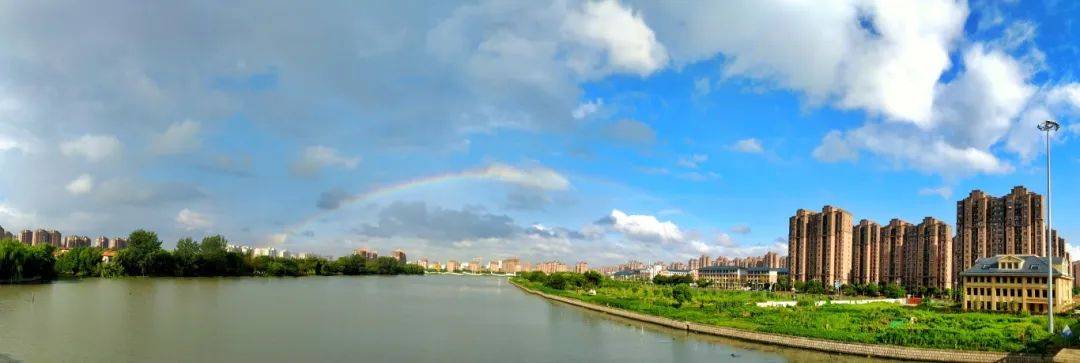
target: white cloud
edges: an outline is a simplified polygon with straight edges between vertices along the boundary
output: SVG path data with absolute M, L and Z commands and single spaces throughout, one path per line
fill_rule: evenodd
M 183 120 L 185 121 L 170 124 L 164 133 L 157 135 L 152 142 L 151 149 L 155 154 L 164 155 L 183 153 L 191 151 L 197 148 L 200 144 L 197 137 L 202 125 L 198 122 L 190 120 Z
M 203 214 L 195 212 L 189 209 L 185 208 L 178 213 L 175 220 L 180 226 L 186 230 L 204 230 L 212 226 L 213 224 L 209 217 Z
M 676 224 L 670 221 L 659 221 L 656 217 L 649 215 L 629 215 L 619 210 L 615 209 L 604 219 L 600 221 L 600 224 L 607 225 L 612 230 L 623 234 L 630 238 L 640 241 L 649 242 L 672 243 L 676 243 L 685 241 L 683 233 Z
M 524 186 L 548 190 L 567 190 L 570 186 L 570 182 L 566 177 L 551 169 L 540 166 L 534 166 L 526 168 L 520 168 L 498 163 L 494 163 L 486 167 L 475 170 L 467 173 L 475 176 L 492 179 Z
M 918 132 L 917 128 L 909 125 L 868 123 L 859 128 L 844 132 L 832 131 L 824 137 L 821 145 L 814 150 L 813 154 L 816 159 L 826 162 L 852 161 L 859 155 L 853 150 L 864 149 L 894 162 L 897 167 L 905 166 L 915 170 L 954 177 L 978 173 L 997 174 L 1010 172 L 1014 169 L 1010 164 L 999 159 L 988 151 L 973 147 L 956 147 L 936 136 Z
M 37 213 L 25 212 L 6 202 L 0 202 L 0 220 L 7 222 L 6 230 L 11 230 L 13 234 L 17 232 L 13 229 L 17 226 L 28 228 L 37 225 L 38 220 Z
M 731 233 L 743 234 L 747 234 L 751 232 L 751 228 L 748 225 L 742 224 L 738 225 L 736 225 L 730 228 Z
M 324 146 L 318 145 L 305 148 L 300 158 L 293 163 L 291 167 L 292 172 L 296 175 L 303 176 L 311 176 L 319 172 L 326 167 L 339 167 L 345 169 L 354 169 L 360 161 L 360 157 L 348 157 L 340 155 L 337 150 Z
M 753 138 L 739 140 L 731 146 L 732 150 L 745 153 L 760 153 L 764 151 L 761 143 L 759 139 Z
M 642 7 L 649 16 L 650 25 L 664 43 L 675 63 L 684 64 L 710 58 L 719 53 L 725 56 L 724 76 L 744 77 L 805 93 L 812 104 L 831 101 L 841 108 L 862 109 L 894 119 L 923 123 L 929 120 L 934 88 L 942 72 L 949 67 L 949 51 L 962 32 L 968 9 L 964 3 L 921 1 L 856 1 L 810 2 L 760 1 L 748 3 L 719 1 L 705 3 L 643 2 Z
M 702 77 L 694 80 L 694 96 L 705 96 L 711 93 L 711 80 L 707 77 Z
M 598 99 L 579 104 L 571 113 L 571 116 L 575 119 L 581 120 L 599 111 L 603 104 L 603 99 L 598 98 Z
M 701 163 L 708 161 L 709 157 L 705 154 L 692 154 L 694 155 L 684 156 L 680 157 L 677 162 L 677 165 L 687 168 L 695 169 L 698 168 Z
M 812 155 L 815 159 L 826 162 L 853 161 L 858 159 L 858 150 L 854 147 L 844 140 L 844 133 L 834 130 L 826 134 L 823 138 L 821 144 L 812 151 Z
M 94 180 L 92 176 L 88 174 L 82 174 L 67 184 L 65 188 L 70 194 L 75 195 L 83 195 L 89 193 L 92 189 L 94 184 Z
M 60 145 L 60 149 L 63 154 L 70 157 L 77 156 L 82 157 L 91 162 L 98 162 L 115 156 L 120 153 L 121 145 L 119 141 L 115 136 L 109 135 L 85 135 L 79 138 L 65 142 Z
M 935 195 L 939 196 L 943 199 L 948 200 L 951 198 L 953 191 L 951 187 L 947 186 L 939 186 L 941 187 L 929 188 L 931 187 L 923 188 L 918 191 L 919 195 Z
M 615 71 L 636 73 L 643 76 L 653 73 L 666 65 L 668 59 L 666 51 L 642 17 L 614 0 L 584 2 L 582 10 L 568 12 L 561 29 L 570 38 L 591 48 L 572 55 L 568 61 L 571 67 L 577 69 L 579 73 L 588 73 L 588 70 L 611 68 L 607 72 Z

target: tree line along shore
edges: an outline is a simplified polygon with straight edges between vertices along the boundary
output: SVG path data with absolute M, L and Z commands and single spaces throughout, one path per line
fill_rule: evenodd
M 228 241 L 220 235 L 206 237 L 199 241 L 188 238 L 180 239 L 173 250 L 164 250 L 156 233 L 138 229 L 129 235 L 127 247 L 115 251 L 115 256 L 105 261 L 106 250 L 93 247 L 77 247 L 61 252 L 51 245 L 30 246 L 10 239 L 0 240 L 0 283 L 22 283 L 47 282 L 59 278 L 141 276 L 164 277 L 255 276 L 307 276 L 424 274 L 424 269 L 417 265 L 404 263 L 392 257 L 367 258 L 356 255 L 344 256 L 334 260 L 315 256 L 301 258 L 258 256 L 227 250 Z

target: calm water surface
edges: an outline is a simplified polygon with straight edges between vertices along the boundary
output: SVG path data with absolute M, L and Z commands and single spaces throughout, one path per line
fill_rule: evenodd
M 760 345 L 700 335 L 638 323 L 548 301 L 522 292 L 502 278 L 458 276 L 392 277 L 216 278 L 198 279 L 89 279 L 40 285 L 0 286 L 0 361 L 51 362 L 307 362 L 312 361 L 403 362 L 858 362 L 866 359 Z

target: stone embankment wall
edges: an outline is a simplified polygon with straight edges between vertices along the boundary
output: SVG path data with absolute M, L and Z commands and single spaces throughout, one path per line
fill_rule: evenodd
M 737 339 L 759 343 L 860 356 L 922 361 L 951 362 L 1049 362 L 1053 358 L 1049 356 L 998 352 L 945 350 L 844 342 L 757 332 L 693 323 L 649 315 L 588 303 L 575 299 L 552 295 L 529 289 L 514 283 L 520 289 L 544 298 L 616 316 L 692 332 Z

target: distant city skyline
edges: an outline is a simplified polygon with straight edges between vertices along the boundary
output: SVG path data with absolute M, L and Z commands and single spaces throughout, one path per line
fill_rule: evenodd
M 1050 118 L 1063 125 L 1054 135 L 1055 227 L 1080 256 L 1080 188 L 1069 187 L 1080 178 L 1080 65 L 1076 61 L 1080 5 L 1073 2 L 1034 4 L 984 1 L 779 3 L 600 1 L 555 2 L 433 2 L 420 12 L 407 4 L 370 2 L 259 4 L 257 13 L 247 4 L 5 2 L 0 9 L 0 67 L 9 71 L 0 83 L 0 225 L 17 231 L 41 228 L 79 236 L 122 236 L 137 228 L 157 231 L 168 248 L 181 238 L 220 234 L 240 244 L 340 256 L 361 247 L 470 261 L 477 256 L 609 265 L 630 260 L 688 261 L 701 255 L 743 257 L 787 251 L 788 219 L 796 209 L 833 205 L 885 227 L 893 217 L 916 224 L 928 215 L 956 228 L 956 201 L 975 188 L 1000 197 L 1019 184 L 1043 194 L 1042 138 L 1035 125 Z

